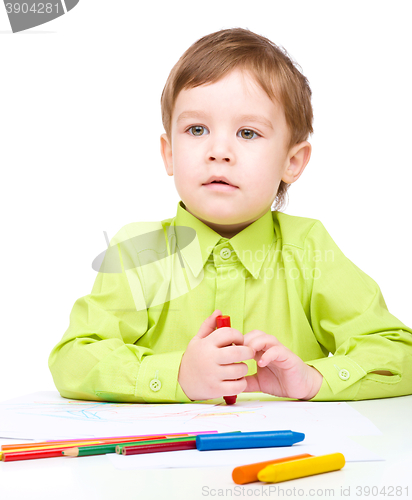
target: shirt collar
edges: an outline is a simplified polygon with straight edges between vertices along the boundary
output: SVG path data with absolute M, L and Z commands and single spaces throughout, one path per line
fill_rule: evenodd
M 270 208 L 266 213 L 232 238 L 223 240 L 228 241 L 236 253 L 237 257 L 254 278 L 258 278 L 262 266 L 268 252 L 275 239 L 272 214 Z M 184 226 L 193 228 L 196 232 L 196 237 L 194 241 L 180 250 L 188 266 L 195 277 L 197 277 L 208 259 L 211 252 L 216 245 L 222 240 L 221 236 L 186 210 L 182 201 L 179 201 L 177 209 L 177 214 L 173 222 L 175 226 Z

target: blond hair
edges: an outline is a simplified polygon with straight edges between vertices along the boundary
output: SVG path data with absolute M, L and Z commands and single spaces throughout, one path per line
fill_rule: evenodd
M 313 112 L 311 102 L 312 93 L 307 79 L 299 70 L 284 48 L 280 48 L 268 39 L 247 29 L 239 28 L 232 28 L 218 31 L 202 37 L 189 47 L 171 70 L 161 96 L 161 109 L 163 125 L 168 138 L 171 139 L 171 121 L 175 103 L 180 91 L 211 83 L 215 83 L 236 68 L 248 71 L 254 76 L 257 82 L 270 98 L 277 101 L 282 105 L 290 134 L 288 149 L 308 138 L 313 131 Z M 275 209 L 279 210 L 284 205 L 286 193 L 290 185 L 281 180 L 275 200 Z

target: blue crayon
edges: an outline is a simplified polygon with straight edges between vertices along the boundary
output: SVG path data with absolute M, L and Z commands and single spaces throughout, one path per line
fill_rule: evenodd
M 270 431 L 248 432 L 242 432 L 237 434 L 231 433 L 225 433 L 198 435 L 196 437 L 196 446 L 199 451 L 235 449 L 257 448 L 276 447 L 291 446 L 296 443 L 304 440 L 306 434 L 283 429 L 282 431 Z

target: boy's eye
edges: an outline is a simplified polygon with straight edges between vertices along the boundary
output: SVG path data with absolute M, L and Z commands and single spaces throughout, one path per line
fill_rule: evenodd
M 201 136 L 205 135 L 205 131 L 208 130 L 203 126 L 199 125 L 195 125 L 188 128 L 187 131 L 189 131 L 191 135 L 200 137 Z M 239 131 L 241 135 L 242 138 L 245 139 L 249 140 L 259 136 L 254 130 L 250 129 L 243 129 Z
M 203 132 L 205 129 L 205 127 L 197 125 L 196 126 L 192 126 L 187 130 L 191 132 L 191 135 L 197 136 L 201 136 L 205 134 Z
M 243 129 L 240 131 L 242 138 L 247 139 L 251 139 L 255 136 L 257 137 L 258 135 L 254 130 L 248 129 Z

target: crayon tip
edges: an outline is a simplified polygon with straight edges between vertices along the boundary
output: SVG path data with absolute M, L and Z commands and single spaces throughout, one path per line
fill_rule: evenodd
M 232 405 L 236 403 L 237 397 L 238 396 L 224 396 L 224 399 L 227 405 Z
M 293 436 L 295 444 L 296 443 L 302 441 L 305 439 L 305 434 L 303 433 L 297 432 L 293 432 Z
M 257 473 L 257 477 L 259 481 L 266 482 L 270 482 L 270 478 L 271 480 L 273 477 L 272 469 L 269 467 L 265 467 Z

